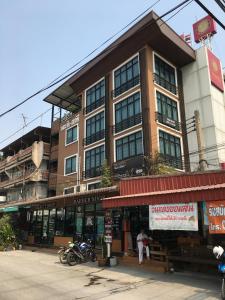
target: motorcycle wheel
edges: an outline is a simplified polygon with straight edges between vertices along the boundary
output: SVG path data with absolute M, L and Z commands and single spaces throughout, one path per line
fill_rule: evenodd
M 77 255 L 72 252 L 69 252 L 67 255 L 67 263 L 71 266 L 73 266 L 79 263 L 80 260 L 77 256 Z
M 225 300 L 225 278 L 223 277 L 222 281 L 221 294 L 221 299 L 224 300 Z
M 59 254 L 59 259 L 62 264 L 66 264 L 67 262 L 67 256 L 64 251 Z

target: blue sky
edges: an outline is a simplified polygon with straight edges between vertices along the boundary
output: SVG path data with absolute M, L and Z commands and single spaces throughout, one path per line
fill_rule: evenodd
M 1 95 L 0 114 L 46 85 L 90 52 L 109 37 L 118 31 L 157 0 L 115 0 L 111 1 L 99 0 L 63 0 L 1 0 L 0 7 L 0 35 L 1 39 L 0 56 L 0 87 Z M 1 142 L 23 126 L 22 113 L 26 116 L 28 122 L 51 107 L 42 101 L 45 96 L 53 90 L 53 88 L 47 92 L 37 96 L 19 108 L 0 119 L 0 149 L 26 132 L 39 125 L 50 126 L 50 112 L 37 120 L 16 135 L 4 142 Z M 193 2 L 167 23 L 178 33 L 192 33 L 192 25 L 196 20 L 205 16 L 205 12 Z M 221 59 L 223 66 L 225 66 L 225 54 L 224 50 L 225 40 L 225 32 L 217 25 L 218 31 L 212 42 L 214 53 Z M 160 15 L 183 0 L 161 0 L 153 9 Z M 225 24 L 225 15 L 213 0 L 201 0 L 221 21 Z

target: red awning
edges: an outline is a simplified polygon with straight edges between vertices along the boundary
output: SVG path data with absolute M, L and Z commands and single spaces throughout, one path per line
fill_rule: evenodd
M 193 187 L 174 190 L 168 190 L 151 192 L 147 193 L 133 194 L 124 196 L 120 196 L 105 198 L 102 203 L 104 208 L 122 207 L 133 206 L 150 205 L 168 203 L 176 203 L 195 202 L 206 201 L 225 200 L 225 183 L 221 183 L 223 184 L 201 186 L 197 187 Z

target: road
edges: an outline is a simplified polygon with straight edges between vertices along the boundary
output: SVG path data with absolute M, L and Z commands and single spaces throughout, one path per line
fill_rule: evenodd
M 0 300 L 79 300 L 89 300 L 102 299 L 113 300 L 117 299 L 130 300 L 139 300 L 151 299 L 170 300 L 168 299 L 179 300 L 184 299 L 191 300 L 220 299 L 220 279 L 198 274 L 184 274 L 180 273 L 168 274 L 150 273 L 146 271 L 139 271 L 136 269 L 119 266 L 105 269 L 96 267 L 93 263 L 71 267 L 59 263 L 56 255 L 46 253 L 26 251 L 22 251 L 0 252 Z

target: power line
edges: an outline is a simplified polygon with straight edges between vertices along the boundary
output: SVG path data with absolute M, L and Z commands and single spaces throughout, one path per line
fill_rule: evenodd
M 54 86 L 67 78 L 77 72 L 82 68 L 85 67 L 86 64 L 85 64 L 81 66 L 77 69 L 63 77 L 62 76 L 71 70 L 82 62 L 88 58 L 94 53 L 100 49 L 100 48 L 106 44 L 116 36 L 123 31 L 152 8 L 162 0 L 158 0 L 155 2 L 143 12 L 130 22 L 124 27 L 116 33 L 106 40 L 100 45 L 83 58 L 56 78 L 52 81 L 45 87 L 39 90 L 30 96 L 11 108 L 0 114 L 0 118 L 9 113 L 15 109 L 19 107 L 34 97 L 43 92 Z
M 225 3 L 223 0 L 223 4 L 221 0 L 215 0 L 215 1 L 221 9 L 225 12 Z

